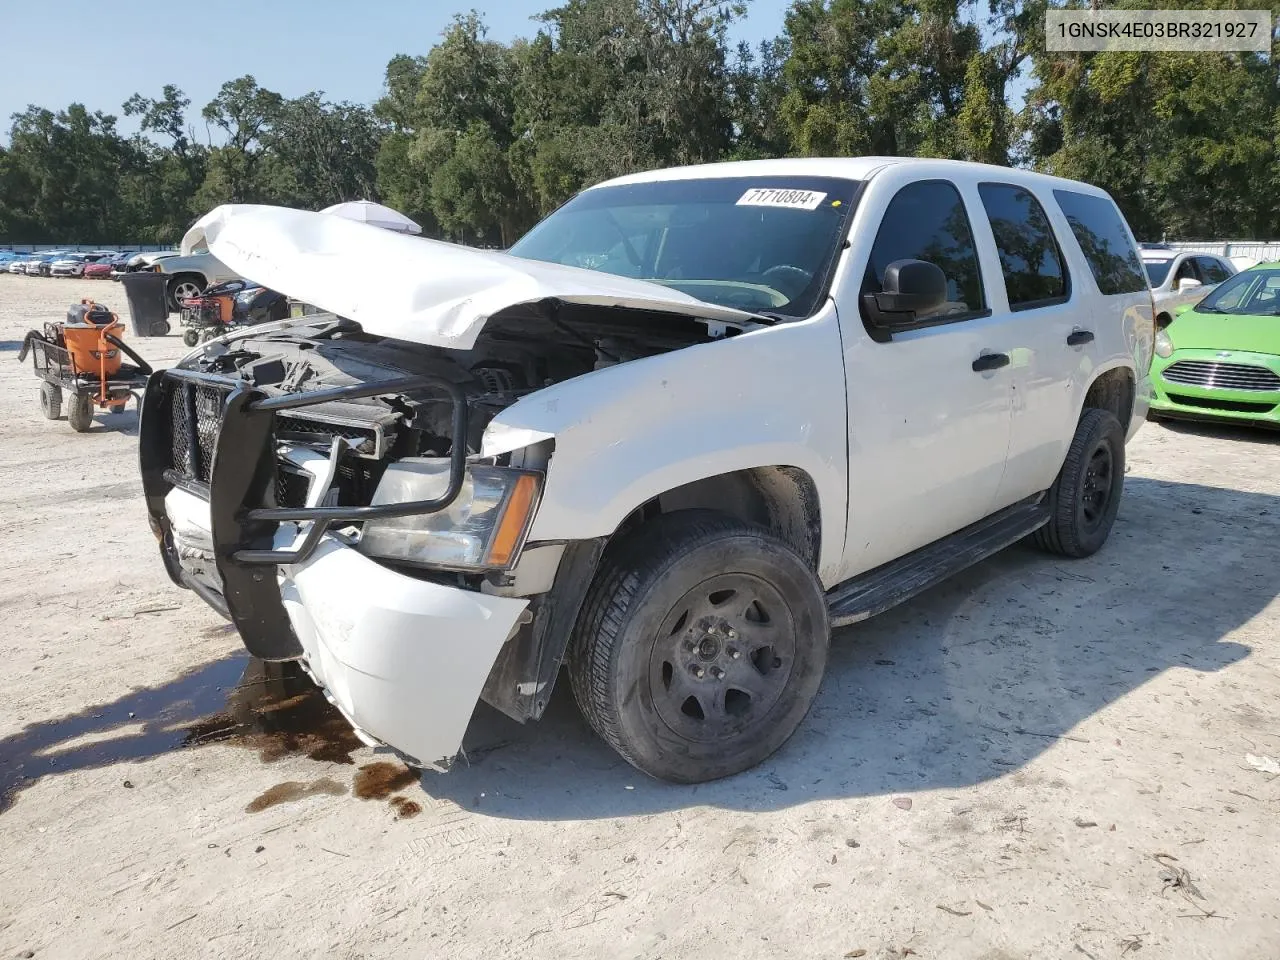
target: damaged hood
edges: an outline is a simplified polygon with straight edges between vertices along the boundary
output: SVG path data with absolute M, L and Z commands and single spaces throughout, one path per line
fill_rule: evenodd
M 747 312 L 710 304 L 662 285 L 399 234 L 370 225 L 330 215 L 274 206 L 237 204 L 219 206 L 200 219 L 182 239 L 183 255 L 205 248 L 235 272 L 270 289 L 359 323 L 366 333 L 452 349 L 470 349 L 488 318 L 508 308 L 550 299 L 585 305 L 652 310 L 742 326 L 761 322 L 761 318 Z

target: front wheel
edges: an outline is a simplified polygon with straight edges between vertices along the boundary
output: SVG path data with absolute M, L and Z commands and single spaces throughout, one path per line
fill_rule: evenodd
M 830 630 L 824 594 L 815 575 L 791 548 L 763 528 L 711 511 L 691 510 L 664 515 L 608 547 L 571 639 L 569 669 L 575 697 L 587 721 L 624 759 L 650 776 L 681 783 L 703 782 L 745 771 L 769 757 L 791 736 L 811 707 L 825 669 Z
M 177 277 L 169 286 L 170 312 L 180 312 L 184 301 L 198 296 L 203 292 L 205 285 L 198 277 L 189 275 Z
M 89 431 L 93 422 L 93 403 L 91 395 L 87 392 L 78 392 L 73 395 L 67 413 L 69 425 L 77 432 L 85 432 Z
M 1081 417 L 1060 473 L 1049 493 L 1048 504 L 1052 519 L 1035 534 L 1036 543 L 1047 551 L 1070 557 L 1080 558 L 1092 555 L 1106 542 L 1115 520 L 1123 490 L 1125 462 L 1125 432 L 1119 421 L 1110 411 L 1090 407 Z

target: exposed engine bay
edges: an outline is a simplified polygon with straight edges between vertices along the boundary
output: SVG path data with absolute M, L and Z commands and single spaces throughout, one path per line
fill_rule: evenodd
M 551 302 L 516 306 L 491 320 L 471 350 L 453 350 L 368 335 L 355 323 L 327 313 L 211 343 L 181 365 L 187 368 L 243 380 L 267 394 L 295 393 L 423 374 L 438 376 L 459 386 L 469 402 L 467 454 L 477 455 L 487 423 L 502 410 L 537 390 L 599 369 L 740 333 L 740 327 L 716 321 L 705 322 L 661 312 Z M 387 463 L 405 457 L 446 457 L 452 451 L 451 408 L 447 398 L 380 396 L 366 399 L 335 401 L 277 415 L 276 441 L 326 450 L 335 436 L 346 438 L 355 457 L 339 473 L 337 504 L 368 504 Z M 288 477 L 284 474 L 275 491 L 280 505 L 294 505 L 305 490 L 291 491 Z

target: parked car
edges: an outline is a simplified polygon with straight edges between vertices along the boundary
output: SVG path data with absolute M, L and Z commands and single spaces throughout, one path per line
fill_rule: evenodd
M 105 258 L 94 262 L 85 263 L 83 274 L 84 278 L 102 279 L 110 278 L 112 271 L 112 262 Z
M 25 262 L 24 269 L 25 274 L 29 276 L 38 276 L 42 274 L 47 275 L 47 270 L 48 266 L 51 262 L 53 255 L 45 254 L 34 254 Z
M 87 255 L 69 254 L 49 262 L 49 276 L 77 277 L 82 276 L 88 259 Z
M 1179 252 L 1161 244 L 1144 244 L 1141 251 L 1142 261 L 1152 287 L 1157 317 L 1169 322 L 1178 307 L 1196 302 L 1218 284 L 1238 272 L 1235 264 L 1225 257 L 1187 252 Z
M 1156 338 L 1152 377 L 1153 388 L 1152 411 L 1162 417 L 1245 421 L 1261 425 L 1280 426 L 1280 263 L 1261 264 L 1234 275 L 1197 304 L 1178 307 L 1171 323 L 1162 324 Z
M 20 274 L 25 273 L 26 260 L 20 257 L 8 261 L 4 268 L 11 274 Z
M 184 237 L 271 289 L 330 312 L 240 331 L 207 343 L 148 384 L 139 443 L 146 500 L 168 574 L 230 617 L 250 651 L 268 660 L 299 660 L 367 741 L 388 744 L 413 765 L 448 768 L 479 697 L 520 721 L 541 717 L 563 662 L 581 711 L 601 737 L 644 773 L 690 783 L 744 771 L 780 748 L 804 718 L 823 676 L 831 627 L 865 620 L 1028 534 L 1052 554 L 1086 557 L 1106 542 L 1122 495 L 1126 443 L 1146 417 L 1154 326 L 1152 296 L 1131 234 L 1112 198 L 1096 187 L 1016 169 L 937 160 L 846 158 L 731 163 L 636 174 L 586 189 L 502 254 L 409 237 L 319 214 L 271 207 L 220 207 Z M 374 280 L 331 267 L 359 260 L 388 265 Z
M 209 285 L 242 279 L 239 274 L 229 268 L 217 258 L 208 252 L 196 252 L 190 254 L 163 258 L 154 262 L 149 269 L 168 275 L 167 290 L 170 312 L 179 312 L 182 301 L 200 295 Z

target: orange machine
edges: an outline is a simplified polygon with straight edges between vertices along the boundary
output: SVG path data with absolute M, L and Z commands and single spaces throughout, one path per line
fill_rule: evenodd
M 49 419 L 60 418 L 64 394 L 70 394 L 67 418 L 73 429 L 83 433 L 90 428 L 95 407 L 115 413 L 123 412 L 129 397 L 144 386 L 152 368 L 120 339 L 124 327 L 109 309 L 89 299 L 69 308 L 66 322 L 45 323 L 43 333 L 33 330 L 28 333 L 18 358 L 21 362 L 32 351 L 35 373 L 42 379 L 40 400 L 43 413 Z M 124 354 L 135 361 L 136 366 L 124 363 Z

